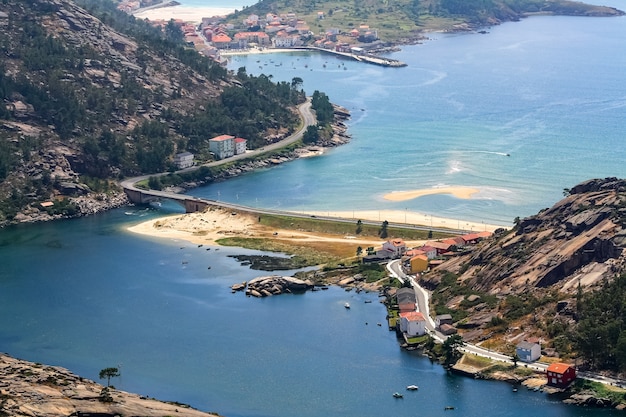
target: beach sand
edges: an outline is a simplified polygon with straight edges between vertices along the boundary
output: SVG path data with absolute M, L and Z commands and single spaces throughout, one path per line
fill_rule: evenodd
M 196 244 L 217 245 L 216 240 L 227 237 L 240 237 L 274 239 L 293 244 L 317 244 L 325 242 L 342 243 L 359 246 L 381 246 L 384 240 L 379 238 L 335 235 L 289 230 L 279 230 L 258 224 L 257 215 L 213 207 L 204 212 L 168 216 L 140 223 L 127 228 L 131 232 L 158 238 L 174 240 L 182 240 Z M 379 210 L 361 210 L 357 211 L 310 211 L 297 213 L 313 216 L 323 217 L 327 216 L 357 220 L 384 221 L 463 230 L 467 232 L 492 231 L 503 226 L 443 218 L 409 211 Z M 406 241 L 410 247 L 419 246 L 425 241 Z
M 187 22 L 196 24 L 201 23 L 203 17 L 224 16 L 232 13 L 236 10 L 232 8 L 200 7 L 189 7 L 177 5 L 175 6 L 161 7 L 138 11 L 132 14 L 139 19 L 147 19 L 151 21 L 156 21 L 161 20 L 168 21 L 171 19 L 179 19 L 185 22 Z
M 421 189 L 405 191 L 395 191 L 384 195 L 383 198 L 392 201 L 403 201 L 415 199 L 423 196 L 437 194 L 449 194 L 460 199 L 469 199 L 476 193 L 480 192 L 480 190 L 476 188 L 457 186 L 455 187 L 435 187 L 427 189 Z
M 260 238 L 279 240 L 295 244 L 301 243 L 310 244 L 325 242 L 342 243 L 359 246 L 380 246 L 384 241 L 378 238 L 336 235 L 270 228 L 259 224 L 257 215 L 213 207 L 204 212 L 168 216 L 140 223 L 126 229 L 131 232 L 153 237 L 176 240 L 182 240 L 196 244 L 217 245 L 216 240 L 229 237 Z M 421 243 L 416 240 L 415 244 Z

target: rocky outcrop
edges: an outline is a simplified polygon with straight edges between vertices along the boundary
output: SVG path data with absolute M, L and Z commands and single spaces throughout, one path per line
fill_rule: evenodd
M 313 288 L 313 284 L 309 281 L 304 281 L 296 278 L 276 275 L 266 276 L 256 278 L 248 282 L 246 291 L 246 295 L 257 297 L 263 297 L 282 294 L 285 293 L 295 293 L 307 291 Z
M 39 416 L 56 417 L 97 415 L 102 416 L 155 416 L 177 415 L 193 417 L 208 417 L 217 415 L 201 412 L 183 404 L 164 402 L 103 386 L 93 381 L 80 377 L 61 367 L 41 365 L 14 358 L 0 353 L 0 415 L 18 417 L 22 416 L 35 417 Z
M 583 285 L 593 285 L 577 273 L 590 264 L 602 264 L 608 273 L 613 274 L 623 269 L 624 263 L 623 254 L 626 242 L 624 228 L 626 221 L 626 180 L 608 179 L 587 181 L 572 188 L 568 196 L 551 207 L 535 215 L 521 220 L 512 232 L 484 243 L 471 253 L 446 263 L 440 268 L 461 274 L 461 280 L 478 290 L 498 294 L 513 293 L 531 287 L 547 287 L 557 283 L 569 290 L 573 289 L 571 279 L 582 281 Z
M 502 316 L 519 318 L 526 317 L 523 327 L 528 330 L 545 314 L 556 315 L 566 323 L 576 319 L 574 310 L 568 306 L 580 287 L 586 291 L 626 270 L 626 180 L 614 178 L 588 180 L 573 187 L 561 201 L 535 215 L 519 220 L 515 228 L 507 233 L 501 233 L 479 244 L 467 253 L 447 261 L 432 272 L 421 277 L 421 282 L 428 288 L 438 292 L 443 291 L 439 286 L 447 271 L 458 275 L 458 282 L 473 292 L 487 294 L 486 303 L 477 300 L 472 302 L 464 296 L 454 305 L 447 303 L 448 308 L 464 310 L 467 316 L 457 326 L 466 331 L 462 334 L 466 340 L 484 340 L 491 337 L 493 328 Z M 558 294 L 558 300 L 550 301 L 547 294 Z M 534 299 L 535 306 L 531 307 L 521 304 Z M 541 310 L 536 305 L 544 303 Z M 454 294 L 450 294 L 450 300 L 454 299 Z

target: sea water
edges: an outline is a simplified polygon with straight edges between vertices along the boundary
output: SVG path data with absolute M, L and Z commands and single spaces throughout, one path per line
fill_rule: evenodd
M 9 228 L 0 231 L 0 350 L 21 358 L 64 367 L 96 381 L 100 369 L 119 365 L 122 376 L 111 381 L 116 387 L 163 399 L 180 401 L 230 417 L 274 416 L 381 416 L 450 415 L 443 408 L 450 405 L 465 416 L 606 416 L 618 413 L 568 406 L 547 395 L 522 389 L 514 393 L 508 384 L 482 381 L 451 375 L 416 352 L 403 351 L 385 325 L 385 311 L 376 294 L 358 294 L 338 289 L 258 299 L 230 293 L 230 285 L 264 274 L 239 264 L 227 255 L 259 253 L 241 249 L 208 247 L 138 236 L 124 231 L 127 226 L 165 213 L 129 208 L 83 219 Z M 265 207 L 339 209 L 404 207 L 436 213 L 508 221 L 554 203 L 565 188 L 593 176 L 624 176 L 624 39 L 626 19 L 538 17 L 489 29 L 488 35 L 433 35 L 433 40 L 392 55 L 410 64 L 404 69 L 382 68 L 315 54 L 239 57 L 230 64 L 233 68 L 245 64 L 250 73 L 272 73 L 277 80 L 300 76 L 308 93 L 318 89 L 352 111 L 352 142 L 321 157 L 298 161 L 193 191 Z M 482 198 L 464 201 L 444 196 L 431 196 L 404 203 L 390 203 L 380 197 L 389 190 L 424 188 L 440 184 L 480 186 Z M 412 383 L 421 389 L 397 400 L 390 395 Z
M 165 400 L 174 400 L 229 417 L 351 416 L 356 417 L 448 415 L 444 408 L 453 405 L 456 412 L 468 416 L 608 416 L 619 413 L 567 406 L 547 394 L 520 389 L 514 393 L 510 384 L 475 380 L 446 373 L 442 367 L 416 352 L 401 350 L 393 332 L 387 330 L 384 306 L 378 302 L 378 294 L 348 292 L 334 286 L 328 290 L 256 299 L 230 291 L 230 285 L 264 274 L 239 265 L 230 255 L 259 253 L 242 249 L 199 246 L 180 241 L 148 238 L 126 232 L 125 227 L 164 213 L 127 208 L 92 217 L 32 226 L 14 227 L 0 231 L 0 287 L 0 350 L 34 362 L 63 366 L 87 378 L 98 380 L 98 370 L 113 366 L 121 369 L 121 377 L 110 382 L 118 388 Z M 417 392 L 405 392 L 406 385 L 419 385 Z M 403 400 L 391 397 L 395 391 L 404 393 Z
M 303 87 L 308 95 L 317 90 L 325 92 L 332 101 L 349 109 L 353 115 L 348 125 L 352 141 L 320 157 L 301 160 L 191 191 L 194 195 L 261 207 L 294 210 L 409 210 L 451 218 L 510 225 L 515 217 L 526 217 L 559 201 L 566 189 L 593 177 L 626 176 L 626 147 L 623 142 L 626 123 L 626 18 L 588 18 L 539 16 L 487 29 L 489 34 L 433 34 L 423 45 L 403 46 L 400 52 L 389 55 L 408 64 L 405 68 L 385 68 L 317 53 L 290 53 L 231 57 L 229 67 L 234 70 L 244 66 L 249 74 L 271 76 L 274 80 L 291 81 L 295 76 L 304 80 Z M 386 193 L 443 186 L 466 186 L 481 190 L 467 201 L 447 195 L 431 195 L 399 203 L 382 198 Z

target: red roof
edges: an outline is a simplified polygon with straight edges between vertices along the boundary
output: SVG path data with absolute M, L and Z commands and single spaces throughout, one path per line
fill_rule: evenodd
M 555 363 L 551 363 L 547 369 L 548 372 L 552 372 L 560 374 L 564 374 L 569 368 L 572 368 L 572 366 L 564 363 L 560 363 L 559 362 Z
M 246 139 L 245 139 L 238 137 L 239 138 L 235 138 L 235 142 L 238 143 L 247 142 Z
M 232 40 L 229 36 L 220 34 L 218 34 L 212 37 L 212 41 L 215 43 L 227 43 L 232 41 Z
M 400 316 L 410 321 L 425 321 L 424 315 L 420 312 L 412 311 L 411 312 L 401 313 Z
M 234 137 L 229 135 L 221 135 L 216 137 L 215 137 L 210 140 L 215 141 L 223 141 L 227 140 L 234 139 Z

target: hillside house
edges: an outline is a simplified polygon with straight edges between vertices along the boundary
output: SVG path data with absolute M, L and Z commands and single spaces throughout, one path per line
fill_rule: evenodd
M 228 135 L 220 135 L 209 140 L 209 147 L 210 151 L 214 154 L 217 159 L 222 159 L 230 157 L 235 155 L 235 137 Z
M 439 331 L 443 334 L 447 336 L 452 335 L 457 333 L 457 329 L 453 326 L 449 324 L 441 324 L 439 327 Z
M 541 354 L 541 346 L 537 343 L 530 342 L 526 341 L 522 341 L 516 345 L 516 353 L 519 359 L 524 362 L 533 362 L 540 358 Z
M 179 169 L 183 169 L 191 167 L 194 165 L 194 154 L 193 154 L 189 152 L 182 152 L 182 153 L 175 154 L 173 164 Z
M 425 246 L 429 246 L 435 249 L 438 257 L 439 256 L 452 250 L 456 246 L 449 242 L 437 241 L 429 241 L 427 242 L 426 242 Z
M 410 312 L 400 313 L 400 330 L 404 333 L 409 337 L 418 336 L 425 334 L 426 330 L 426 320 L 423 314 L 419 312 L 414 311 Z
M 546 369 L 546 374 L 549 386 L 559 387 L 562 388 L 567 387 L 570 383 L 576 379 L 576 371 L 574 367 L 570 365 L 563 363 L 553 363 Z
M 453 319 L 451 315 L 449 314 L 440 314 L 442 315 L 437 315 L 435 318 L 435 323 L 437 327 L 439 327 L 444 324 L 452 325 L 453 323 Z

